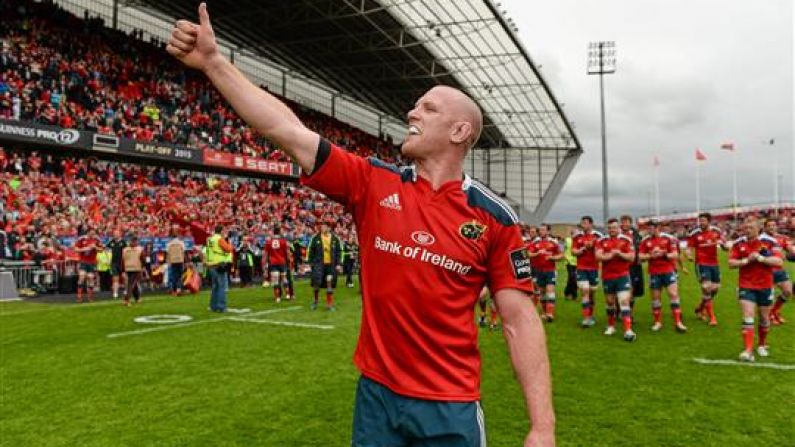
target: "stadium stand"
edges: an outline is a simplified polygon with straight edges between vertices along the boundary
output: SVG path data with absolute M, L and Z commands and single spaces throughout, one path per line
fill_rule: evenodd
M 106 28 L 102 20 L 85 16 L 82 20 L 55 5 L 25 1 L 11 1 L 0 4 L 2 51 L 0 55 L 0 117 L 123 136 L 141 141 L 165 142 L 229 152 L 275 160 L 287 160 L 278 148 L 243 123 L 202 76 L 185 70 L 169 58 L 158 41 L 144 42 L 135 30 L 131 35 Z M 391 162 L 399 161 L 398 151 L 389 139 L 381 139 L 282 97 L 295 110 L 304 123 L 333 141 L 363 155 L 374 155 Z
M 219 223 L 232 230 L 236 241 L 264 239 L 277 226 L 292 239 L 305 240 L 315 231 L 315 224 L 321 220 L 332 223 L 337 233 L 346 238 L 352 230 L 350 216 L 344 213 L 342 207 L 305 188 L 277 182 L 223 178 L 188 172 L 103 161 L 46 155 L 42 158 L 35 152 L 13 152 L 0 148 L 0 208 L 0 228 L 4 241 L 0 246 L 0 258 L 16 260 L 43 260 L 69 257 L 69 246 L 74 237 L 84 233 L 89 226 L 96 228 L 101 236 L 108 237 L 115 229 L 149 238 L 166 238 L 173 223 L 198 221 L 212 224 Z

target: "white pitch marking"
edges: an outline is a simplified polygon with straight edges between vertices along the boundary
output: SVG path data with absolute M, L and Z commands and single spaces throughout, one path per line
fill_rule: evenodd
M 195 321 L 185 323 L 168 325 L 117 333 L 112 333 L 107 335 L 108 338 L 116 338 L 131 335 L 137 335 L 141 334 L 191 326 L 201 324 L 221 321 L 235 319 L 241 319 L 245 320 L 247 318 L 241 317 L 227 317 L 229 316 L 211 319 Z M 249 314 L 247 316 L 257 316 L 300 309 L 303 306 L 294 306 L 292 307 L 266 310 Z
M 212 319 L 179 324 L 172 324 L 167 326 L 163 326 L 118 333 L 112 333 L 107 335 L 108 338 L 116 338 L 131 335 L 137 335 L 147 333 L 160 331 L 183 327 L 191 326 L 200 324 L 207 323 L 215 322 L 228 319 L 228 317 L 224 317 L 220 318 Z
M 266 315 L 274 313 L 298 310 L 304 306 L 292 306 L 290 307 L 272 309 L 256 312 L 251 313 L 237 317 L 231 316 L 226 318 L 232 319 L 239 318 L 245 319 L 262 315 Z
M 193 320 L 192 316 L 184 315 L 178 315 L 169 314 L 165 315 L 152 315 L 136 317 L 133 322 L 144 324 L 167 324 L 184 323 Z
M 251 308 L 229 308 L 228 307 L 227 312 L 234 314 L 247 314 L 251 312 Z
M 693 361 L 701 364 L 710 365 L 721 365 L 742 366 L 766 368 L 782 370 L 795 370 L 795 364 L 760 363 L 740 362 L 741 361 L 722 359 L 715 359 L 693 358 Z
M 7 302 L 22 301 L 22 299 L 17 297 L 18 298 L 0 298 L 0 302 Z
M 334 326 L 295 322 L 283 321 L 272 320 L 264 319 L 244 318 L 238 317 L 230 317 L 230 320 L 256 323 L 265 324 L 269 324 L 287 326 L 295 327 L 312 328 L 327 330 L 334 329 Z

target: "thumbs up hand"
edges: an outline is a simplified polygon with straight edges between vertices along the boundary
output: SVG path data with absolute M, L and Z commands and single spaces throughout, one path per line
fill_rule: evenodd
M 166 51 L 189 67 L 204 71 L 216 60 L 223 58 L 218 48 L 205 3 L 201 3 L 198 10 L 199 18 L 199 25 L 186 20 L 178 20 L 173 29 L 167 45 Z

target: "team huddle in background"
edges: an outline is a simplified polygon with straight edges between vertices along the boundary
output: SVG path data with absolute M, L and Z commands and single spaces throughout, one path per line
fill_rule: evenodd
M 795 256 L 795 246 L 789 236 L 779 233 L 777 219 L 748 216 L 741 222 L 732 240 L 712 222 L 712 215 L 703 212 L 698 218 L 698 226 L 680 239 L 672 235 L 666 225 L 654 220 L 647 221 L 644 236 L 634 227 L 631 216 L 608 220 L 606 235 L 596 231 L 591 216 L 584 216 L 568 238 L 554 238 L 549 225 L 524 227 L 524 237 L 531 264 L 535 286 L 534 300 L 544 321 L 555 321 L 557 270 L 556 262 L 565 260 L 569 277 L 565 295 L 575 300 L 579 291 L 582 309 L 581 327 L 588 328 L 595 326 L 596 291 L 601 279 L 605 300 L 606 327 L 603 334 L 610 336 L 617 332 L 616 326 L 620 317 L 625 341 L 636 341 L 633 315 L 636 299 L 644 295 L 643 262 L 647 265 L 653 320 L 652 331 L 657 332 L 663 329 L 663 290 L 668 297 L 675 330 L 682 333 L 688 331 L 683 321 L 678 282 L 679 272 L 688 273 L 685 261 L 694 261 L 696 277 L 700 284 L 701 300 L 695 311 L 696 317 L 711 326 L 718 325 L 713 303 L 720 289 L 721 277 L 718 250 L 728 251 L 728 267 L 739 269 L 738 296 L 743 316 L 742 329 L 744 348 L 739 359 L 754 362 L 755 328 L 758 334 L 756 352 L 761 358 L 770 355 L 767 337 L 770 326 L 785 323 L 780 309 L 792 295 L 792 283 L 784 265 L 785 259 Z M 480 299 L 480 325 L 497 328 L 497 315 L 492 302 L 490 319 L 487 323 L 486 308 L 489 302 L 485 288 Z M 780 293 L 774 301 L 776 289 Z

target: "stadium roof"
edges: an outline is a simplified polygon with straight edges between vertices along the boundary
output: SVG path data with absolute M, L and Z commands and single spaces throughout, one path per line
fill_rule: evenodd
M 402 120 L 418 98 L 433 85 L 444 84 L 462 88 L 477 101 L 485 113 L 485 127 L 479 146 L 489 148 L 517 148 L 580 150 L 579 143 L 555 99 L 513 31 L 512 26 L 490 0 L 302 0 L 298 1 L 264 0 L 211 0 L 208 5 L 216 33 L 221 38 L 251 52 L 260 54 L 331 87 L 346 95 Z M 132 0 L 123 3 L 132 6 L 142 6 L 169 16 L 196 18 L 196 0 Z

